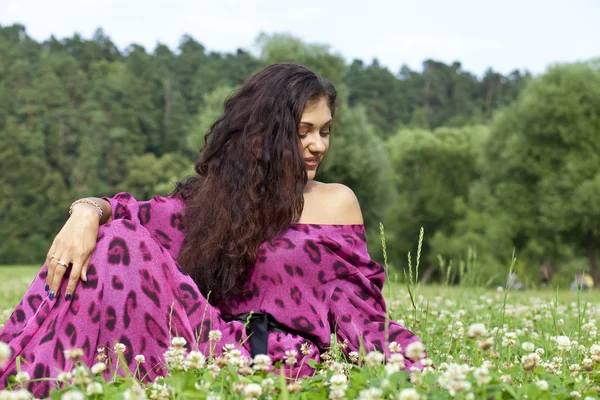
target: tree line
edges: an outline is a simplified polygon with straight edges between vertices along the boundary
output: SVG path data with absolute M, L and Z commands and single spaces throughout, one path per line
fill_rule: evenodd
M 301 63 L 330 79 L 339 90 L 340 100 L 332 137 L 332 147 L 318 179 L 348 184 L 360 199 L 374 257 L 382 260 L 378 222 L 384 223 L 390 264 L 405 269 L 409 250 L 414 258 L 420 227 L 425 229 L 422 265 L 432 266 L 439 278 L 454 281 L 476 278 L 481 283 L 503 280 L 514 249 L 518 257 L 517 268 L 533 277 L 539 263 L 549 261 L 566 272 L 588 267 L 598 279 L 595 262 L 600 213 L 592 195 L 600 193 L 600 176 L 594 167 L 600 153 L 599 120 L 600 89 L 598 62 L 555 66 L 539 77 L 517 70 L 505 76 L 490 69 L 481 78 L 462 69 L 459 62 L 448 64 L 426 59 L 420 72 L 404 66 L 394 73 L 374 60 L 369 64 L 357 59 L 349 63 L 325 45 L 307 43 L 288 35 L 259 35 L 256 40 L 260 55 L 240 49 L 233 53 L 210 52 L 191 36 L 183 36 L 176 51 L 160 43 L 150 51 L 134 43 L 122 52 L 100 28 L 90 40 L 78 36 L 37 42 L 28 36 L 24 25 L 0 26 L 0 264 L 39 263 L 64 220 L 69 203 L 78 197 L 109 195 L 125 189 L 141 199 L 171 192 L 174 183 L 190 173 L 207 128 L 220 114 L 225 98 L 252 74 L 272 62 L 289 61 Z

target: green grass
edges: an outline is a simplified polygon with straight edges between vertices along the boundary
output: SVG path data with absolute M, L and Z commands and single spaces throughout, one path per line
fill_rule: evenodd
M 237 373 L 236 367 L 223 368 L 213 377 L 208 368 L 179 370 L 173 365 L 172 376 L 157 383 L 141 384 L 142 390 L 151 398 L 153 391 L 168 390 L 171 398 L 206 399 L 210 395 L 239 399 L 250 398 L 244 394 L 244 388 L 252 384 L 262 385 L 262 395 L 256 398 L 299 399 L 327 399 L 335 397 L 333 381 L 340 381 L 340 371 L 348 378 L 342 385 L 345 398 L 377 398 L 412 399 L 406 389 L 415 388 L 419 394 L 431 399 L 447 399 L 454 391 L 457 399 L 557 399 L 596 398 L 600 392 L 600 350 L 596 354 L 600 316 L 600 291 L 576 293 L 566 291 L 538 290 L 498 292 L 494 290 L 473 287 L 421 286 L 416 291 L 398 283 L 390 283 L 384 291 L 391 317 L 420 336 L 436 368 L 425 372 L 393 372 L 388 365 L 363 363 L 359 365 L 350 364 L 336 351 L 331 351 L 332 358 L 318 366 L 319 373 L 289 386 L 277 375 L 256 371 L 244 376 Z M 15 267 L 0 267 L 0 325 L 5 322 L 11 309 L 18 303 L 40 267 L 19 266 Z M 123 398 L 124 391 L 132 389 L 134 378 L 116 378 L 108 382 L 97 376 L 91 378 L 101 385 L 105 398 Z M 55 394 L 71 390 L 86 391 L 87 387 L 65 382 Z M 485 331 L 481 337 L 469 337 L 469 328 L 474 324 L 483 324 Z M 559 336 L 567 337 L 571 345 L 566 348 L 554 340 Z M 275 389 L 269 389 L 265 378 L 274 379 Z M 487 383 L 481 383 L 481 371 Z M 216 365 L 214 361 L 208 360 L 208 365 Z M 538 356 L 529 347 L 536 349 Z

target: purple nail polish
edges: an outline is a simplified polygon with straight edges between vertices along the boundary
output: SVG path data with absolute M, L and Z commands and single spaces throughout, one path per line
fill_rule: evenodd
M 53 300 L 54 296 L 55 296 L 55 292 L 54 291 L 50 291 L 49 295 L 49 299 L 52 300 Z
M 44 287 L 45 291 L 48 291 L 50 287 L 49 284 L 46 283 L 45 288 Z
M 71 293 L 67 293 L 65 297 L 65 300 L 68 301 L 71 299 L 72 295 Z

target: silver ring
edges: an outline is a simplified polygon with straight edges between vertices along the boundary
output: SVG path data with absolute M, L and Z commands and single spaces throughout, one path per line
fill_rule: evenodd
M 61 265 L 65 268 L 68 268 L 68 264 L 62 261 L 63 260 L 58 260 L 60 261 L 57 261 L 57 265 Z

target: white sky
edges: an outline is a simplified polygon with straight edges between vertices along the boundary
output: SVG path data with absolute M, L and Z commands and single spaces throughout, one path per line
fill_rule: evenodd
M 0 0 L 0 25 L 9 25 L 17 22 L 25 25 L 30 36 L 39 41 L 45 40 L 53 34 L 60 39 L 78 32 L 88 39 L 99 26 L 122 49 L 133 43 L 142 44 L 150 53 L 158 40 L 175 50 L 182 35 L 188 33 L 209 50 L 230 52 L 240 48 L 251 50 L 258 32 L 276 33 L 290 33 L 308 42 L 326 44 L 349 60 L 357 57 L 368 63 L 375 57 L 395 74 L 403 63 L 420 71 L 422 61 L 430 57 L 445 62 L 460 61 L 465 70 L 481 75 L 489 66 L 505 74 L 515 69 L 527 69 L 535 74 L 543 72 L 550 63 L 583 60 L 600 56 L 600 0 L 409 0 L 325 0 L 313 1 L 257 0 L 50 0 Z

